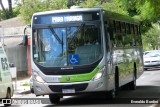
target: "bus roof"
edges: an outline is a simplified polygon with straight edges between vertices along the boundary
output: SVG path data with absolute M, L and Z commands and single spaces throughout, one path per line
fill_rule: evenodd
M 78 12 L 89 11 L 87 12 L 92 11 L 99 11 L 103 9 L 101 8 L 75 8 L 73 9 L 69 9 L 55 10 L 51 11 L 39 12 L 33 14 L 33 16 L 40 15 L 44 15 L 56 13 L 64 13 L 67 12 L 65 13 L 70 12 Z
M 106 17 L 113 20 L 113 19 L 119 21 L 127 22 L 139 24 L 140 22 L 138 20 L 126 15 L 123 15 L 118 13 L 105 10 L 104 9 L 105 15 Z
M 103 10 L 105 9 L 98 7 L 94 7 L 96 8 L 73 8 L 69 9 L 55 10 L 42 12 L 38 12 L 33 14 L 33 16 L 46 15 L 51 14 L 55 13 L 53 14 L 58 13 L 66 13 L 70 12 L 68 13 L 73 12 L 82 12 L 87 11 L 85 12 L 89 11 L 87 12 L 94 11 L 104 11 L 105 18 L 106 16 L 107 18 L 117 20 L 126 22 L 135 23 L 139 24 L 139 21 L 138 20 L 126 15 L 118 14 L 120 13 L 112 12 L 107 10 Z

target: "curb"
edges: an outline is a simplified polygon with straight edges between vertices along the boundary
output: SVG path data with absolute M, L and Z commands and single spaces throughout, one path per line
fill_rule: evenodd
M 24 91 L 19 94 L 30 94 L 31 92 L 29 89 L 28 91 Z
M 32 92 L 29 90 L 25 91 L 19 92 L 14 92 L 14 94 L 30 94 Z

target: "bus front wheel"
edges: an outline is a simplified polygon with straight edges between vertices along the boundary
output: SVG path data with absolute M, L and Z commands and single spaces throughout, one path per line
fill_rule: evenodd
M 109 99 L 115 99 L 116 97 L 116 93 L 114 89 L 112 90 L 107 92 L 106 94 L 106 98 Z
M 50 94 L 49 97 L 51 103 L 54 104 L 58 104 L 60 101 L 60 97 L 58 95 Z

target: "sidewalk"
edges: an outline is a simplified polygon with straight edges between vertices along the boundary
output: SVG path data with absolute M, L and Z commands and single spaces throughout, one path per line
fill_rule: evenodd
M 27 77 L 22 79 L 15 81 L 17 80 L 13 80 L 14 92 L 14 94 L 29 94 L 30 92 L 30 77 Z

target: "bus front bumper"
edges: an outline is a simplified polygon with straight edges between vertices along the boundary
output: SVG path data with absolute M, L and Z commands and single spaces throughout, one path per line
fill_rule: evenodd
M 64 95 L 73 94 L 84 93 L 91 92 L 95 92 L 106 91 L 113 88 L 113 84 L 110 82 L 106 82 L 108 81 L 106 77 L 104 77 L 98 80 L 92 81 L 77 82 L 65 83 L 42 83 L 35 81 L 34 82 L 34 93 L 37 95 L 41 95 L 58 94 Z

